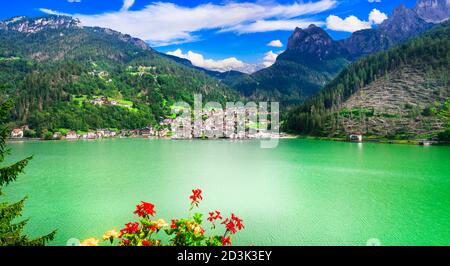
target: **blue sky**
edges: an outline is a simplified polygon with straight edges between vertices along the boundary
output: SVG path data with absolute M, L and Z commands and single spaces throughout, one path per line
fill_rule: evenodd
M 375 27 L 399 5 L 404 4 L 409 7 L 414 6 L 416 0 L 305 0 L 301 1 L 281 0 L 246 0 L 230 1 L 204 0 L 164 1 L 157 2 L 149 0 L 21 0 L 9 1 L 3 0 L 0 16 L 1 19 L 22 15 L 29 16 L 39 16 L 52 13 L 72 15 L 80 19 L 84 25 L 108 27 L 144 39 L 153 47 L 159 51 L 187 58 L 197 65 L 221 71 L 232 69 L 250 72 L 273 63 L 277 54 L 284 50 L 288 38 L 296 26 L 305 27 L 311 23 L 317 24 L 325 29 L 335 39 L 345 38 L 355 30 Z

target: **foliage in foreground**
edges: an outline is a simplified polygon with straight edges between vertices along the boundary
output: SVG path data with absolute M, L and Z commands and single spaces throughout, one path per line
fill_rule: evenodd
M 103 235 L 103 240 L 115 244 L 114 239 L 119 238 L 118 246 L 161 246 L 165 245 L 172 246 L 226 246 L 232 244 L 231 239 L 236 233 L 244 228 L 243 220 L 232 213 L 230 218 L 223 218 L 220 211 L 215 211 L 209 212 L 208 220 L 212 232 L 218 226 L 224 226 L 224 233 L 220 235 L 216 235 L 212 233 L 208 236 L 203 226 L 203 214 L 198 212 L 192 213 L 203 199 L 202 190 L 198 189 L 194 189 L 190 197 L 191 203 L 189 210 L 189 217 L 175 220 L 172 220 L 170 225 L 162 219 L 152 219 L 156 213 L 153 204 L 146 202 L 142 202 L 136 206 L 134 213 L 140 218 L 138 222 L 128 222 L 123 229 L 118 232 L 115 230 L 110 230 Z M 85 240 L 80 244 L 83 246 L 97 246 L 100 241 L 95 238 L 90 238 Z M 158 236 L 161 231 L 168 236 L 168 243 L 164 244 Z
M 6 202 L 0 202 L 0 246 L 39 246 L 44 245 L 53 239 L 56 232 L 54 231 L 47 235 L 39 237 L 35 239 L 31 239 L 23 233 L 23 230 L 28 221 L 28 219 L 16 222 L 14 221 L 21 216 L 26 198 L 23 199 L 15 203 L 10 204 Z M 32 157 L 29 157 L 10 165 L 2 167 L 0 168 L 0 196 L 3 195 L 1 191 L 3 187 L 16 180 L 17 176 L 22 173 L 24 169 Z M 6 140 L 9 134 L 9 130 L 6 126 L 1 126 L 0 131 L 0 163 L 4 162 L 6 157 L 10 151 L 6 146 Z M 7 100 L 0 105 L 0 122 L 3 123 L 8 113 L 12 106 L 12 100 Z

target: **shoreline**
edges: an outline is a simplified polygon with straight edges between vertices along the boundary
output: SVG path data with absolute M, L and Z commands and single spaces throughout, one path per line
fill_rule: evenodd
M 450 146 L 450 142 L 440 141 L 432 141 L 421 139 L 399 140 L 394 140 L 379 138 L 367 138 L 360 142 L 356 141 L 351 141 L 346 138 L 330 137 L 322 137 L 306 135 L 300 135 L 296 138 L 311 140 L 316 140 L 333 141 L 338 142 L 361 143 L 367 143 L 388 144 L 407 145 L 430 146 Z
M 393 140 L 378 138 L 374 138 L 366 139 L 360 142 L 356 141 L 351 141 L 345 138 L 329 137 L 322 137 L 307 135 L 298 135 L 283 133 L 283 136 L 280 136 L 276 139 L 297 139 L 327 141 L 339 142 L 356 143 L 365 143 L 388 144 L 406 145 L 427 146 L 450 146 L 450 142 L 438 141 L 433 141 L 429 143 L 424 144 L 424 140 Z M 8 138 L 7 141 L 9 143 L 20 142 L 48 142 L 55 141 L 53 142 L 66 141 L 72 142 L 79 141 L 93 141 L 97 140 L 120 139 L 138 139 L 161 140 L 183 141 L 184 140 L 209 141 L 216 140 L 244 141 L 261 140 L 265 140 L 266 139 L 259 138 L 237 139 L 225 138 L 203 139 L 204 138 L 181 139 L 174 139 L 170 137 L 140 136 L 122 136 L 120 137 L 109 137 L 90 139 L 61 139 L 47 140 L 40 138 Z
M 30 141 L 43 142 L 48 142 L 55 141 L 53 142 L 64 141 L 92 141 L 96 140 L 119 139 L 154 139 L 179 141 L 188 140 L 208 141 L 213 140 L 227 140 L 238 141 L 263 140 L 267 140 L 263 138 L 248 138 L 242 139 L 220 138 L 214 138 L 210 139 L 206 138 L 202 138 L 180 139 L 173 139 L 172 137 L 168 137 L 146 136 L 137 135 L 135 136 L 130 136 L 108 137 L 88 139 L 81 138 L 75 139 L 54 139 L 48 140 L 41 138 L 8 138 L 6 142 L 26 142 Z M 276 138 L 277 139 L 295 139 L 299 137 L 296 135 L 287 134 L 283 133 L 283 135 Z

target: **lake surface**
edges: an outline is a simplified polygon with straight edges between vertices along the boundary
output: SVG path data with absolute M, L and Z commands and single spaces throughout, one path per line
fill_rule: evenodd
M 198 187 L 204 190 L 204 199 L 200 208 L 204 212 L 218 209 L 225 213 L 233 212 L 244 219 L 246 229 L 239 234 L 233 244 L 246 245 L 365 245 L 369 239 L 379 239 L 382 245 L 450 245 L 450 147 L 428 147 L 397 145 L 347 143 L 293 139 L 281 140 L 277 149 L 261 149 L 258 141 L 181 141 L 138 139 L 110 139 L 93 141 L 15 142 L 9 144 L 13 153 L 9 160 L 16 160 L 32 154 L 34 158 L 26 169 L 26 173 L 4 190 L 9 201 L 18 200 L 28 194 L 24 216 L 31 218 L 26 231 L 33 235 L 43 234 L 57 228 L 58 232 L 53 245 L 64 245 L 69 238 L 101 237 L 104 232 L 112 228 L 121 229 L 124 223 L 135 220 L 134 206 L 142 200 L 156 204 L 157 216 L 168 220 L 187 215 L 190 190 Z

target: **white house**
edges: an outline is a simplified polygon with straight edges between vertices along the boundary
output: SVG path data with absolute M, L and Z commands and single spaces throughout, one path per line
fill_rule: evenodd
M 74 131 L 69 131 L 66 135 L 66 139 L 69 140 L 73 140 L 78 139 L 78 136 L 76 132 Z
M 353 142 L 361 142 L 363 141 L 363 137 L 361 133 L 351 133 L 349 136 L 349 140 Z
M 23 129 L 21 128 L 16 128 L 12 130 L 11 134 L 11 138 L 23 138 L 24 134 Z

